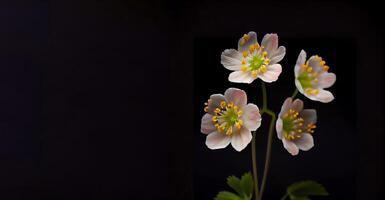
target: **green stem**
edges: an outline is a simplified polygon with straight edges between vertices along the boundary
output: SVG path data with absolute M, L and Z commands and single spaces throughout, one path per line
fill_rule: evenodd
M 265 84 L 262 80 L 261 82 L 262 92 L 263 100 L 263 104 L 262 109 L 263 113 L 266 109 L 267 111 L 267 97 Z M 261 114 L 263 114 L 262 112 Z
M 271 116 L 270 127 L 269 126 L 268 140 L 267 149 L 265 159 L 265 163 L 264 170 L 261 187 L 260 194 L 260 199 L 262 199 L 263 193 L 263 192 L 265 188 L 268 172 L 270 166 L 271 154 L 271 149 L 273 137 L 274 123 L 275 125 L 276 116 L 274 112 L 270 110 L 267 109 L 265 112 Z
M 257 169 L 256 152 L 256 144 L 255 140 L 256 136 L 256 132 L 254 131 L 252 135 L 252 156 L 253 174 L 254 184 L 255 190 L 254 188 L 255 195 L 255 199 L 258 200 L 259 198 L 259 189 L 258 182 Z
M 291 97 L 293 100 L 295 98 L 298 93 L 298 89 L 296 88 Z
M 286 194 L 279 200 L 283 200 L 287 198 L 288 196 L 288 194 Z

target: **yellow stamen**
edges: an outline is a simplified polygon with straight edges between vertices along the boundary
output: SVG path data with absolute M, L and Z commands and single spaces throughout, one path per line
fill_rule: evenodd
M 323 65 L 323 70 L 327 72 L 329 70 L 329 66 L 325 65 L 324 67 Z
M 256 70 L 254 70 L 251 72 L 251 76 L 254 78 L 256 78 L 258 73 Z
M 243 53 L 243 57 L 247 57 L 248 56 L 248 52 L 247 51 L 243 51 L 242 55 Z
M 246 64 L 246 60 L 244 59 L 242 59 L 241 64 L 244 65 Z
M 267 71 L 267 67 L 264 65 L 262 65 L 259 70 L 263 73 L 265 73 Z
M 243 72 L 246 72 L 248 68 L 246 66 L 242 66 L 240 70 Z

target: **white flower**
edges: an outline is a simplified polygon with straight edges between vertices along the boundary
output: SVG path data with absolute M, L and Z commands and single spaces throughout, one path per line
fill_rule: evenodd
M 252 138 L 251 131 L 255 131 L 261 125 L 261 116 L 259 112 L 259 108 L 255 105 L 251 103 L 247 104 L 247 97 L 245 91 L 235 88 L 230 88 L 225 91 L 224 97 L 222 94 L 213 94 L 205 105 L 205 112 L 208 112 L 202 117 L 201 126 L 201 133 L 207 134 L 206 143 L 207 147 L 211 149 L 219 149 L 224 148 L 230 144 L 238 151 L 243 150 L 250 142 Z
M 328 88 L 332 86 L 336 80 L 336 74 L 328 72 L 329 66 L 325 65 L 325 61 L 322 60 L 322 58 L 316 55 L 310 57 L 308 61 L 305 64 L 306 58 L 306 53 L 303 49 L 299 55 L 294 69 L 295 75 L 295 84 L 299 91 L 301 93 L 310 99 L 315 101 L 319 101 L 325 103 L 331 102 L 335 98 L 331 92 L 324 90 L 324 88 Z
M 315 123 L 317 119 L 316 110 L 312 109 L 303 109 L 303 102 L 297 98 L 293 103 L 292 98 L 288 97 L 285 101 L 278 116 L 276 123 L 276 129 L 278 138 L 282 141 L 285 149 L 293 156 L 298 154 L 299 150 L 307 151 L 311 149 L 314 145 L 313 137 L 311 135 L 316 127 Z
M 282 60 L 286 51 L 284 46 L 278 47 L 278 38 L 277 34 L 267 34 L 263 37 L 261 45 L 258 44 L 256 32 L 250 32 L 244 35 L 238 42 L 238 50 L 232 49 L 228 49 L 222 52 L 221 59 L 221 63 L 225 68 L 233 71 L 228 78 L 230 82 L 241 83 L 252 83 L 255 79 L 260 78 L 265 82 L 272 82 L 277 80 L 282 70 L 281 65 L 277 63 Z

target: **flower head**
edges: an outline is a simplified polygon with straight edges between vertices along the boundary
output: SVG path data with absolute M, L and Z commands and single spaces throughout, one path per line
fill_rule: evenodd
M 296 155 L 299 153 L 299 149 L 305 151 L 311 149 L 314 145 L 312 134 L 314 131 L 317 118 L 316 114 L 316 110 L 312 109 L 303 109 L 303 102 L 299 99 L 292 101 L 292 98 L 288 97 L 285 101 L 278 116 L 276 123 L 276 129 L 278 138 L 282 141 L 285 149 L 292 155 Z
M 219 149 L 224 148 L 230 144 L 238 151 L 243 150 L 250 142 L 252 138 L 251 131 L 255 131 L 261 125 L 261 118 L 258 107 L 252 103 L 247 104 L 247 97 L 245 91 L 235 88 L 230 88 L 226 90 L 224 95 L 220 94 L 215 94 L 211 95 L 209 100 L 204 104 L 206 105 L 204 109 L 206 113 L 202 118 L 201 125 L 201 132 L 204 134 L 208 134 L 206 140 L 206 145 L 211 149 Z
M 326 64 L 324 60 L 320 57 L 316 55 L 310 57 L 308 61 L 306 61 L 306 51 L 302 50 L 297 60 L 294 71 L 295 71 L 295 82 L 296 86 L 301 93 L 310 99 L 315 101 L 319 101 L 325 103 L 331 102 L 334 98 L 333 94 L 330 92 L 323 89 L 325 88 L 329 88 L 335 83 L 336 79 L 336 74 L 328 72 L 329 68 Z
M 282 60 L 286 51 L 284 46 L 278 47 L 278 38 L 277 34 L 267 34 L 263 37 L 261 45 L 257 42 L 257 36 L 255 32 L 250 32 L 244 35 L 238 42 L 238 50 L 232 49 L 228 49 L 222 52 L 221 59 L 222 65 L 227 69 L 234 71 L 228 77 L 229 81 L 239 83 L 252 83 L 255 79 L 260 78 L 265 82 L 272 82 L 277 80 L 282 70 L 281 65 L 277 63 Z

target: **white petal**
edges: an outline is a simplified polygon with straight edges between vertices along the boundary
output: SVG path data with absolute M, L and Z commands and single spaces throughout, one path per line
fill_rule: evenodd
M 276 122 L 276 129 L 277 135 L 279 139 L 282 139 L 283 123 L 282 119 L 280 118 L 278 118 Z
M 227 69 L 235 71 L 240 69 L 242 65 L 241 63 L 242 57 L 241 53 L 234 49 L 228 49 L 224 51 L 223 51 L 221 55 L 221 64 Z
M 296 64 L 300 66 L 306 62 L 306 52 L 303 50 L 302 49 L 297 59 Z
M 294 68 L 295 79 L 296 78 L 300 75 L 300 69 L 301 69 L 300 65 L 296 64 Z
M 252 136 L 251 132 L 247 129 L 242 127 L 239 133 L 234 133 L 231 140 L 231 143 L 234 149 L 238 151 L 242 151 L 251 141 L 252 140 Z
M 323 73 L 319 76 L 318 81 L 319 79 L 318 85 L 319 87 L 324 88 L 328 88 L 330 87 L 335 83 L 336 79 L 336 75 L 333 73 Z
M 298 112 L 302 111 L 303 107 L 303 101 L 299 99 L 297 99 L 293 101 L 291 109 L 292 108 L 294 110 L 298 111 Z
M 290 154 L 294 156 L 298 154 L 299 153 L 299 149 L 298 148 L 295 144 L 295 143 L 284 138 L 283 138 L 282 142 L 283 142 L 284 147 Z
M 267 34 L 263 37 L 261 45 L 264 46 L 266 51 L 267 51 L 269 55 L 270 54 L 274 53 L 274 52 L 278 47 L 278 38 L 277 34 Z
M 206 137 L 206 144 L 208 148 L 213 149 L 221 149 L 226 147 L 230 144 L 231 138 L 231 137 L 226 135 L 222 133 L 219 133 L 216 131 L 211 133 Z
M 321 89 L 320 89 L 318 94 L 316 95 L 309 95 L 305 93 L 305 97 L 306 96 L 310 99 L 315 101 L 319 101 L 323 103 L 327 103 L 331 102 L 334 98 L 333 94 L 331 92 Z
M 297 88 L 300 93 L 305 95 L 306 96 L 302 87 L 301 83 L 296 79 L 295 80 L 295 84 Z
M 250 73 L 248 72 L 237 71 L 230 73 L 229 77 L 228 78 L 228 79 L 230 82 L 239 83 L 248 83 L 248 84 L 252 83 L 255 79 L 251 77 Z
M 313 137 L 312 135 L 307 133 L 303 133 L 302 135 L 301 133 L 301 138 L 298 139 L 294 141 L 298 148 L 304 151 L 307 151 L 311 149 L 314 145 Z
M 225 92 L 225 94 L 224 95 L 227 102 L 233 102 L 234 104 L 235 105 L 241 107 L 245 106 L 247 102 L 247 96 L 245 92 L 245 91 L 235 88 L 228 88 Z
M 285 55 L 286 51 L 285 47 L 284 46 L 280 46 L 277 50 L 276 49 L 272 55 L 269 55 L 271 62 L 270 60 L 270 64 L 274 64 L 277 63 L 283 59 Z
M 225 101 L 225 97 L 221 94 L 214 94 L 210 96 L 210 99 L 211 101 L 208 106 L 208 113 L 210 114 L 214 114 L 214 110 L 218 107 L 220 106 L 220 102 L 223 101 Z
M 242 108 L 243 112 L 242 121 L 243 119 L 244 125 L 245 127 L 250 130 L 253 131 L 257 130 L 260 127 L 261 123 L 261 116 L 259 110 L 259 108 L 255 105 L 250 103 Z
M 279 113 L 278 117 L 280 117 L 284 114 L 291 108 L 292 104 L 292 98 L 290 97 L 288 97 L 284 102 L 281 108 L 281 112 Z
M 323 68 L 321 64 L 320 63 L 321 60 L 315 56 L 311 56 L 308 61 L 309 62 L 309 66 L 311 66 L 315 72 L 319 72 L 323 70 Z
M 269 65 L 266 72 L 262 74 L 259 74 L 258 77 L 262 79 L 265 82 L 269 82 L 267 83 L 273 82 L 277 80 L 279 76 L 282 71 L 282 68 L 280 64 L 272 64 L 274 65 Z
M 207 113 L 202 117 L 201 124 L 201 132 L 205 134 L 208 134 L 216 130 L 215 126 L 213 125 L 212 120 L 213 115 Z
M 316 123 L 317 119 L 317 117 L 316 110 L 314 109 L 304 109 L 304 111 L 303 109 L 301 113 L 300 111 L 300 115 L 304 120 L 304 124 L 305 126 L 310 123 Z
M 250 38 L 246 41 L 242 41 L 244 40 L 243 37 L 239 39 L 238 46 L 238 51 L 240 52 L 247 51 L 249 50 L 249 46 L 252 44 L 258 43 L 257 42 L 257 34 L 254 32 L 250 32 L 247 34 L 249 37 Z

